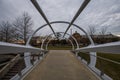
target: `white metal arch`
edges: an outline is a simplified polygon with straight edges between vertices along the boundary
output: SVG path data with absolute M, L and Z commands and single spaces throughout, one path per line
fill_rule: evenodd
M 93 46 L 94 44 L 94 43 L 92 39 L 88 33 L 82 28 L 79 26 L 75 24 L 71 24 L 76 27 L 85 33 L 88 38 L 90 41 Z M 39 28 L 34 31 L 27 41 L 26 45 L 29 45 L 29 43 L 34 34 L 41 29 L 48 25 L 49 24 L 45 24 L 39 27 Z M 50 24 L 62 23 L 66 24 L 70 24 L 70 22 L 64 21 L 52 21 L 54 22 L 50 22 Z
M 41 45 L 41 49 L 43 49 L 44 42 L 46 41 L 49 36 L 53 35 L 53 33 L 52 33 L 48 35 L 42 43 Z M 75 42 L 77 46 L 77 49 L 79 49 L 79 45 L 76 39 L 71 35 L 67 33 L 66 34 L 72 37 Z M 58 32 L 61 33 L 65 33 L 63 32 Z M 58 33 L 57 31 L 56 33 Z
M 94 43 L 92 39 L 88 33 L 82 28 L 79 26 L 75 24 L 71 24 L 76 27 L 85 33 L 89 40 L 90 40 L 92 46 L 93 44 L 94 46 Z M 29 45 L 29 43 L 34 34 L 38 31 L 44 27 L 48 25 L 49 24 L 45 24 L 43 25 L 34 31 L 34 32 L 29 38 L 26 44 L 27 45 Z M 92 67 L 95 67 L 96 62 L 97 58 L 93 56 L 91 56 L 90 57 L 90 64 L 88 64 Z M 61 23 L 70 24 L 70 22 L 64 21 L 52 21 L 54 22 L 50 22 L 50 24 Z M 31 58 L 27 57 L 28 59 L 25 58 L 25 62 L 27 65 L 30 61 L 31 60 L 27 60 Z M 97 52 L 90 52 L 91 55 L 93 55 L 97 56 L 96 53 Z M 26 53 L 28 54 L 23 54 L 26 56 L 30 55 L 30 53 Z
M 77 19 L 80 14 L 88 4 L 90 1 L 91 0 L 84 0 L 84 1 L 78 10 L 77 13 L 76 13 L 71 21 L 70 23 L 69 21 L 69 24 L 63 36 L 63 38 L 71 26 L 72 24 L 73 26 L 74 21 Z M 49 27 L 50 27 L 54 34 L 56 34 L 55 33 L 53 29 L 47 18 L 42 10 L 36 0 L 31 0 L 31 1 L 38 11 L 42 16 L 46 22 Z M 94 64 L 93 64 L 91 64 L 95 66 L 96 62 L 95 63 L 96 59 L 97 58 L 90 56 L 93 60 L 89 61 L 92 63 L 93 63 L 94 60 Z M 91 43 L 91 45 L 94 45 L 94 43 L 90 36 L 85 32 L 89 39 Z M 91 54 L 96 56 L 96 53 L 94 52 L 95 53 L 91 53 Z M 77 27 L 81 30 L 82 30 L 84 29 L 82 29 L 79 27 Z M 84 32 L 85 31 L 83 31 L 83 32 Z M 57 35 L 55 35 L 55 36 L 56 36 Z

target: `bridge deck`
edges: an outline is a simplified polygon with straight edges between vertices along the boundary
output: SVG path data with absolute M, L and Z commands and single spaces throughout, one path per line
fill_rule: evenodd
M 84 64 L 80 63 L 81 62 L 76 59 L 74 55 L 69 52 L 71 51 L 65 50 L 53 50 L 49 52 L 45 59 L 34 68 L 24 79 L 25 80 L 100 80 L 91 72 L 90 71 Z

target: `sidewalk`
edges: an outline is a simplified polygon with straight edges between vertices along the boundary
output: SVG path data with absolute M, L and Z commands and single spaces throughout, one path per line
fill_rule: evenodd
M 95 75 L 88 70 L 84 64 L 80 63 L 81 62 L 77 60 L 74 55 L 69 52 L 71 51 L 65 50 L 53 50 L 49 52 L 45 59 L 32 70 L 24 79 L 25 80 L 99 80 Z

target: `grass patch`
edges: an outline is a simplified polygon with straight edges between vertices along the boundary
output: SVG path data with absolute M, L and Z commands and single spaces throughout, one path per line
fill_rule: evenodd
M 78 56 L 82 57 L 81 58 L 86 60 L 89 65 L 90 61 L 90 57 L 89 54 L 84 53 L 80 52 L 79 54 L 78 52 Z
M 113 63 L 108 61 L 102 60 L 98 58 L 97 59 L 96 67 L 112 78 L 114 79 L 112 80 L 120 80 L 120 65 L 118 64 Z M 119 62 L 120 62 L 120 55 L 118 54 L 106 54 L 99 53 L 96 55 L 109 59 Z
M 96 68 L 98 68 L 99 69 L 112 78 L 114 79 L 112 80 L 120 80 L 120 65 L 118 64 L 117 64 L 107 61 L 97 58 Z M 119 62 L 120 62 L 120 54 L 109 54 L 101 53 L 97 53 L 98 56 L 109 59 Z M 90 62 L 90 58 L 89 54 L 81 53 L 81 51 L 78 55 L 80 56 L 84 59 L 89 63 Z

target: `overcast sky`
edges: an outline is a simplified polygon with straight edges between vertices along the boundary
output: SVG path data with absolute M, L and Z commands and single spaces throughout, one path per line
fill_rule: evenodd
M 90 2 L 80 15 L 75 22 L 75 24 L 77 24 L 83 28 L 87 31 L 88 27 L 91 26 L 96 26 L 96 27 L 98 30 L 97 32 L 99 32 L 99 30 L 101 27 L 108 27 L 108 32 L 110 32 L 116 34 L 120 34 L 120 0 L 91 0 Z M 34 30 L 41 26 L 41 25 L 45 24 L 45 22 L 41 16 L 35 8 L 30 1 L 31 0 L 0 0 L 0 23 L 1 21 L 5 21 L 7 20 L 11 22 L 15 20 L 15 18 L 21 15 L 22 15 L 23 12 L 28 12 L 34 22 L 33 30 L 34 28 Z M 84 0 L 37 0 L 42 9 L 50 22 L 53 21 L 68 21 L 70 22 L 80 6 Z M 53 29 L 55 29 L 57 31 L 65 31 L 68 25 L 64 24 L 53 24 Z M 40 34 L 47 33 L 45 34 L 51 33 L 51 31 L 49 27 L 46 27 L 40 31 Z M 77 29 L 72 27 L 73 31 L 77 30 L 79 32 Z

